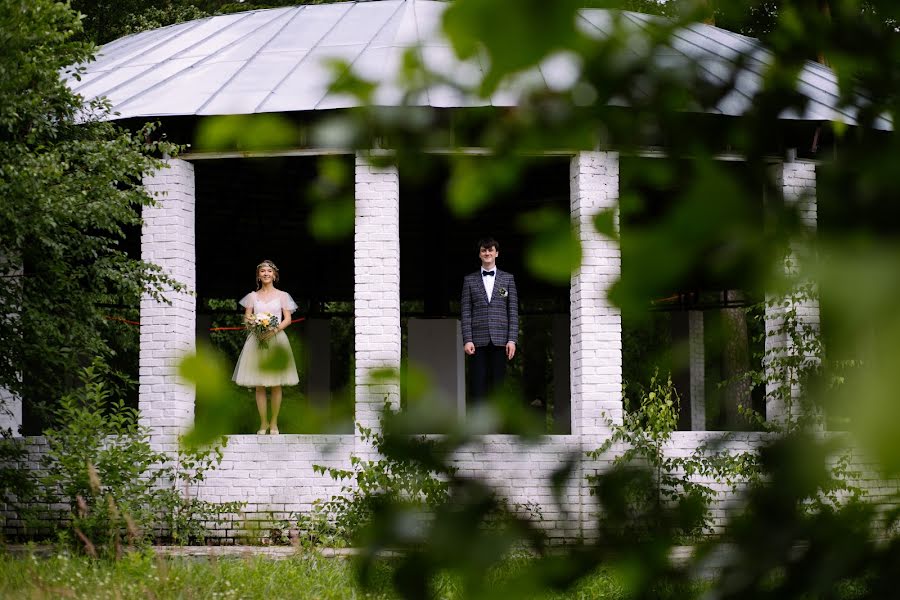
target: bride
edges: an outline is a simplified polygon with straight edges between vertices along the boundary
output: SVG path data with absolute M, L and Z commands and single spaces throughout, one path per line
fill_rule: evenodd
M 258 434 L 279 434 L 277 421 L 282 399 L 282 385 L 298 385 L 299 378 L 288 338 L 284 331 L 291 323 L 291 314 L 297 309 L 297 305 L 288 293 L 278 289 L 273 285 L 279 281 L 279 270 L 271 260 L 264 260 L 256 268 L 257 289 L 240 300 L 240 304 L 245 308 L 245 321 L 255 313 L 269 312 L 277 317 L 278 325 L 274 330 L 268 331 L 258 338 L 252 334 L 248 336 L 237 362 L 232 379 L 240 386 L 255 388 L 256 401 L 260 419 Z M 266 388 L 271 388 L 271 419 L 267 415 Z

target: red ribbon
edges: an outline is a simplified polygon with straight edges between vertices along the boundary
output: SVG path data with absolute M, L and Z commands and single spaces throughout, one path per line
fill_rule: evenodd
M 238 326 L 236 327 L 219 327 L 209 328 L 209 331 L 242 331 L 246 328 L 242 326 Z M 139 326 L 140 322 L 128 320 L 120 317 L 116 317 L 106 316 L 105 318 L 109 320 L 122 322 L 130 325 Z M 305 321 L 305 318 L 292 319 L 291 324 Z

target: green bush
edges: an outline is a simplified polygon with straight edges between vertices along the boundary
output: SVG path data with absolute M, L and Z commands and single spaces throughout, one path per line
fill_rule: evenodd
M 370 524 L 374 513 L 378 506 L 386 503 L 425 511 L 446 503 L 450 496 L 450 484 L 416 462 L 403 460 L 384 454 L 385 437 L 380 433 L 358 425 L 362 439 L 377 452 L 377 458 L 365 459 L 355 455 L 350 456 L 351 469 L 347 470 L 313 464 L 315 472 L 327 475 L 337 481 L 346 481 L 340 493 L 327 500 L 316 500 L 312 512 L 298 516 L 298 527 L 301 533 L 301 541 L 313 545 L 345 546 L 356 538 L 358 533 Z M 415 437 L 413 443 L 422 447 L 433 445 L 426 437 Z
M 109 374 L 107 366 L 98 359 L 81 373 L 83 385 L 64 397 L 54 415 L 59 426 L 46 431 L 48 450 L 42 461 L 43 471 L 39 477 L 45 501 L 51 504 L 67 504 L 60 521 L 62 538 L 92 555 L 119 556 L 123 544 L 142 545 L 153 539 L 157 532 L 166 532 L 176 544 L 204 540 L 206 535 L 205 523 L 223 521 L 226 514 L 238 511 L 241 505 L 237 503 L 216 504 L 190 497 L 193 489 L 222 460 L 221 448 L 179 450 L 173 462 L 168 454 L 153 450 L 149 442 L 149 431 L 138 424 L 138 411 L 125 405 L 122 399 L 114 399 L 104 383 Z
M 172 464 L 165 468 L 167 485 L 158 491 L 153 500 L 154 511 L 161 521 L 161 528 L 175 544 L 203 544 L 207 539 L 210 525 L 225 523 L 229 517 L 240 512 L 246 503 L 242 502 L 211 502 L 197 498 L 197 488 L 200 482 L 205 480 L 206 473 L 218 467 L 223 457 L 222 448 L 227 444 L 227 440 L 223 439 L 223 447 L 215 446 L 208 448 L 180 447 Z
M 755 454 L 747 452 L 738 453 L 718 452 L 704 445 L 697 448 L 688 456 L 680 457 L 667 456 L 665 450 L 677 428 L 680 399 L 670 377 L 662 381 L 657 369 L 636 407 L 626 395 L 623 424 L 617 424 L 607 418 L 607 423 L 613 433 L 600 447 L 586 454 L 595 461 L 605 455 L 615 446 L 621 444 L 623 448 L 611 462 L 614 469 L 640 468 L 649 470 L 652 478 L 651 485 L 639 479 L 626 493 L 634 519 L 633 525 L 646 528 L 646 532 L 652 531 L 653 523 L 639 523 L 639 515 L 662 514 L 660 508 L 665 505 L 678 505 L 694 517 L 686 520 L 682 534 L 690 536 L 711 532 L 713 524 L 709 508 L 716 495 L 716 490 L 694 479 L 700 477 L 726 483 L 734 487 L 737 481 L 751 479 L 757 472 Z M 589 475 L 587 479 L 592 484 L 591 495 L 600 479 L 599 475 Z

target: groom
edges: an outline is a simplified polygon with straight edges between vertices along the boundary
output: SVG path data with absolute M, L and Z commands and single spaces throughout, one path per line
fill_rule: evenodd
M 514 275 L 496 268 L 496 260 L 499 255 L 499 243 L 490 237 L 479 240 L 480 269 L 464 278 L 461 300 L 462 333 L 465 353 L 470 356 L 470 386 L 472 402 L 482 403 L 491 392 L 501 388 L 506 372 L 506 362 L 515 356 L 518 333 L 518 301 Z

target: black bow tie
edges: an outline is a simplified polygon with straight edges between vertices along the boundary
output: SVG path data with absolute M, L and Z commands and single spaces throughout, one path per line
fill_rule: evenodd
M 492 271 L 482 271 L 482 276 L 494 276 L 496 272 Z

